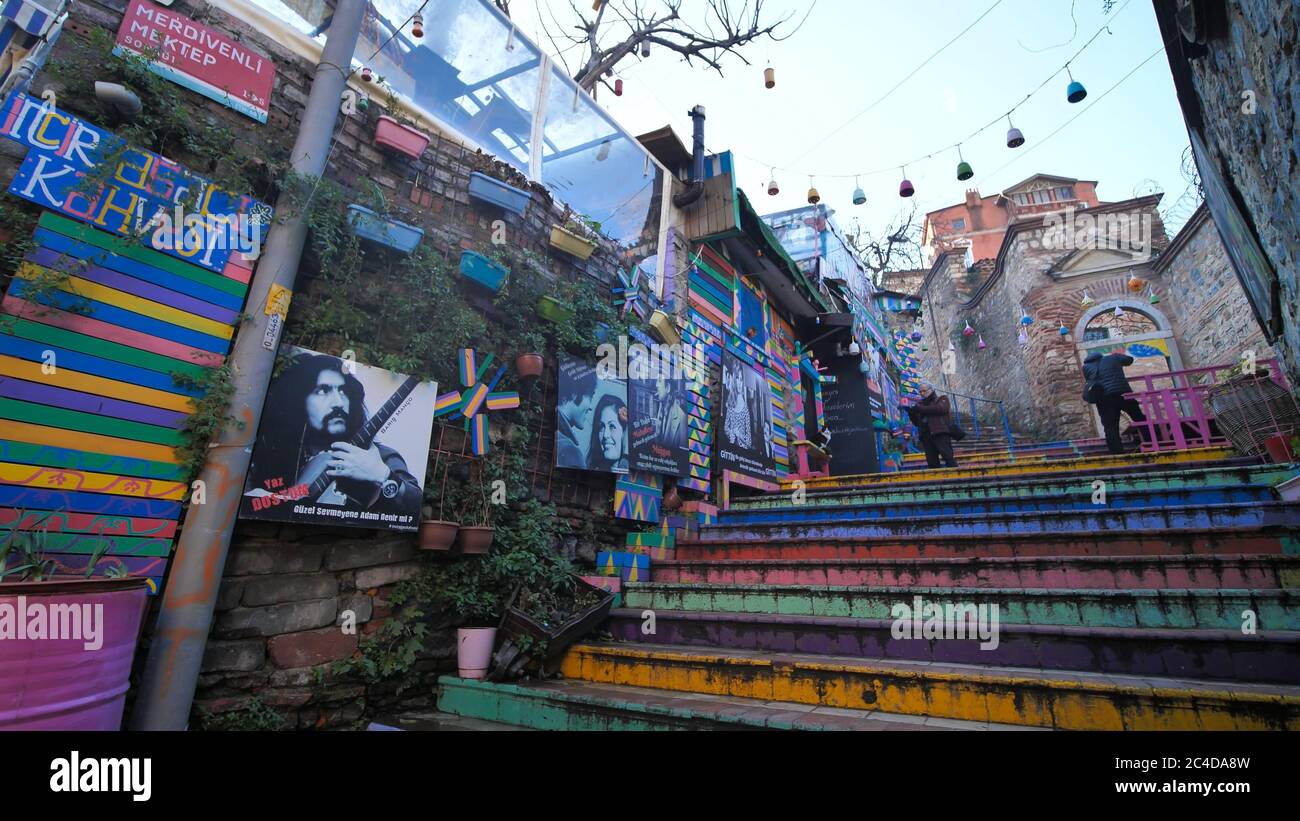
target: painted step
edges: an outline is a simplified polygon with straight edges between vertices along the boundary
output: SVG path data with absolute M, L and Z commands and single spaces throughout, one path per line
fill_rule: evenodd
M 1124 469 L 1148 465 L 1162 465 L 1167 466 L 1219 461 L 1229 458 L 1234 453 L 1229 447 L 1193 449 L 1165 453 L 1112 455 L 1039 463 L 1032 463 L 979 468 L 949 468 L 880 474 L 869 474 L 782 481 L 782 489 L 793 489 L 793 481 L 802 481 L 807 490 L 865 487 L 911 482 L 936 480 L 981 479 L 999 476 L 1013 476 L 1097 469 Z
M 990 647 L 978 637 L 948 640 L 893 638 L 894 619 L 867 619 L 769 614 L 655 610 L 654 633 L 645 633 L 644 610 L 614 609 L 605 629 L 618 641 L 658 645 L 663 644 L 720 649 L 847 656 L 870 659 L 896 659 L 926 662 L 1073 670 L 1143 676 L 1164 676 L 1300 684 L 1300 633 L 1281 631 L 1245 635 L 1239 630 L 1187 630 L 999 624 L 997 647 Z
M 896 505 L 938 500 L 1003 499 L 1075 494 L 1093 494 L 1093 481 L 1105 481 L 1108 498 L 1111 493 L 1217 487 L 1274 486 L 1300 473 L 1294 468 L 1265 465 L 1244 465 L 1191 470 L 1113 473 L 1081 477 L 1020 478 L 979 483 L 944 484 L 922 484 L 861 490 L 807 492 L 801 505 L 792 505 L 791 494 L 772 494 L 734 499 L 730 511 L 882 504 Z
M 650 582 L 626 585 L 623 598 L 627 609 L 747 613 L 887 619 L 894 617 L 898 607 L 911 607 L 918 596 L 926 603 L 944 606 L 997 606 L 999 623 L 1094 627 L 1133 627 L 1187 629 L 1241 630 L 1245 610 L 1255 614 L 1254 626 L 1260 630 L 1300 630 L 1300 590 L 1212 590 L 1166 589 L 1149 590 L 1039 589 L 897 586 L 830 587 L 802 585 L 711 585 Z
M 1200 589 L 1267 589 L 1300 588 L 1300 556 L 1094 556 L 937 559 L 771 560 L 761 562 L 690 560 L 655 561 L 653 582 L 685 584 L 750 585 L 810 585 L 836 587 L 918 585 L 932 587 L 1003 588 L 1146 589 L 1179 588 Z
M 560 668 L 567 679 L 854 709 L 874 709 L 890 713 L 1077 730 L 1300 730 L 1300 688 L 1289 685 L 1205 682 L 1191 679 L 1139 677 L 1097 673 L 900 661 L 871 661 L 848 657 L 766 653 L 740 650 L 710 651 L 692 647 L 600 644 L 578 644 L 568 651 Z
M 781 538 L 812 538 L 906 535 L 913 538 L 960 534 L 994 536 L 1012 533 L 1043 533 L 1145 530 L 1177 530 L 1251 526 L 1300 527 L 1300 503 L 1268 502 L 1248 505 L 1214 505 L 1157 507 L 1086 511 L 1058 511 L 917 516 L 909 519 L 834 519 L 823 516 L 803 521 L 738 524 L 719 523 L 701 528 L 700 541 L 745 540 L 763 541 Z
M 911 535 L 767 538 L 757 541 L 745 538 L 677 541 L 675 559 L 734 560 L 740 561 L 896 558 L 982 558 L 1005 557 L 1217 555 L 1300 555 L 1300 533 L 1294 529 L 1251 526 L 1247 527 L 1190 529 L 1177 531 L 1145 530 L 1081 532 L 1054 532 L 989 535 L 952 535 L 917 537 Z
M 941 499 L 918 502 L 885 502 L 874 504 L 815 505 L 789 505 L 784 507 L 754 510 L 730 510 L 719 512 L 718 525 L 886 518 L 918 518 L 932 516 L 1007 514 L 1072 511 L 1089 512 L 1138 508 L 1181 507 L 1212 505 L 1242 505 L 1276 501 L 1277 497 L 1270 485 L 1255 485 L 1155 490 L 1122 491 L 1107 489 L 1104 505 L 1095 503 L 1093 491 L 1003 499 Z
M 854 731 L 1022 729 L 978 721 L 968 722 L 903 715 L 891 715 L 868 709 L 844 709 L 796 703 L 692 693 L 675 693 L 662 689 L 623 686 L 568 680 L 541 681 L 522 684 L 500 684 L 446 676 L 439 678 L 439 707 L 442 711 L 475 720 L 539 730 L 585 731 L 713 730 L 791 730 Z

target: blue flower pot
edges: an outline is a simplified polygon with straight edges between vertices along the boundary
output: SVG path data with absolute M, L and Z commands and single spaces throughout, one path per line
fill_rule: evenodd
M 470 196 L 519 215 L 523 215 L 531 198 L 528 192 L 510 185 L 480 172 L 471 172 L 468 192 Z
M 423 229 L 393 220 L 386 219 L 370 209 L 357 204 L 349 204 L 348 222 L 354 234 L 361 238 L 396 250 L 407 255 L 418 246 L 423 236 Z
M 500 290 L 510 272 L 482 255 L 475 252 L 466 250 L 462 252 L 459 267 L 462 274 L 469 279 L 495 292 Z

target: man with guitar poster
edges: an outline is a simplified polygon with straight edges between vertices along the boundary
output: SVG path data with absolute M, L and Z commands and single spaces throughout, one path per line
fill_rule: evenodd
M 432 420 L 433 385 L 325 355 L 295 348 L 293 361 L 270 387 L 241 506 L 242 518 L 411 530 L 418 526 L 424 469 Z M 355 373 L 360 372 L 373 389 L 372 396 L 386 400 L 373 412 L 366 404 L 367 386 Z M 405 449 L 417 463 L 419 476 L 414 474 L 400 450 L 378 440 L 381 436 Z

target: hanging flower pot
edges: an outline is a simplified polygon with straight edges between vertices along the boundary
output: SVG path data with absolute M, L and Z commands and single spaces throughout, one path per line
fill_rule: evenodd
M 572 308 L 559 300 L 545 295 L 539 298 L 538 309 L 539 315 L 545 320 L 557 323 L 565 322 L 572 318 Z
M 656 309 L 651 315 L 648 322 L 659 341 L 666 344 L 675 345 L 680 343 L 681 338 L 673 317 L 662 309 Z
M 509 274 L 508 270 L 482 255 L 475 252 L 466 250 L 462 252 L 459 265 L 459 270 L 465 277 L 494 292 L 500 291 Z
M 412 34 L 414 38 L 419 39 L 423 38 L 424 34 L 423 25 L 424 21 L 421 13 L 417 12 L 412 17 Z
M 960 181 L 965 181 L 971 179 L 974 175 L 972 166 L 967 162 L 963 160 L 959 162 L 957 169 L 957 179 Z
M 1013 126 L 1008 118 L 1009 129 L 1006 136 L 1006 144 L 1008 148 L 1017 148 L 1025 143 L 1025 139 L 1021 130 Z
M 481 172 L 475 171 L 470 174 L 468 192 L 471 197 L 519 215 L 523 215 L 531 198 L 530 193 Z
M 643 58 L 648 58 L 650 54 L 651 48 L 650 41 L 646 40 L 642 42 L 640 50 L 641 56 Z
M 358 204 L 349 204 L 348 224 L 354 234 L 360 238 L 391 248 L 404 254 L 412 252 L 420 243 L 424 232 L 422 228 L 387 219 L 370 209 Z
M 868 363 L 864 360 L 860 360 L 858 366 L 860 373 L 864 374 L 868 374 L 870 369 Z
M 515 361 L 515 367 L 517 375 L 521 378 L 537 377 L 541 375 L 544 365 L 544 357 L 539 353 L 528 352 L 519 354 Z
M 459 528 L 459 523 L 439 520 L 421 521 L 419 533 L 419 546 L 420 550 L 437 551 L 445 551 L 450 550 L 456 538 Z
M 374 141 L 377 146 L 394 151 L 413 159 L 419 159 L 430 142 L 430 137 L 417 129 L 401 123 L 387 115 L 381 115 L 378 119 Z
M 494 526 L 461 526 L 458 531 L 456 543 L 462 553 L 466 555 L 480 555 L 488 553 L 494 540 Z
M 764 69 L 764 82 L 765 88 L 770 89 L 775 86 L 775 70 L 770 66 Z
M 662 506 L 664 510 L 670 511 L 674 511 L 680 508 L 683 502 L 676 486 L 665 491 L 662 497 Z
M 550 245 L 581 260 L 588 260 L 594 252 L 596 243 L 570 231 L 561 226 L 557 225 L 552 228 L 550 239 Z

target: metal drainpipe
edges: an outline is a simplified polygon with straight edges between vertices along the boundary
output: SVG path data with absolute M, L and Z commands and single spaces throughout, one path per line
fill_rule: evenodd
M 292 290 L 307 235 L 304 215 L 292 209 L 289 196 L 282 195 L 277 203 L 276 221 L 270 230 L 250 288 L 246 311 L 253 318 L 242 325 L 230 359 L 235 389 L 229 412 L 244 424 L 241 430 L 228 426 L 221 433 L 200 476 L 206 488 L 206 504 L 189 506 L 183 532 L 179 541 L 131 720 L 133 730 L 185 730 L 187 724 L 243 487 L 275 357 L 262 343 L 269 319 L 264 310 L 272 284 Z M 290 157 L 292 167 L 297 174 L 317 178 L 324 173 L 348 73 L 366 6 L 365 0 L 339 0 Z

